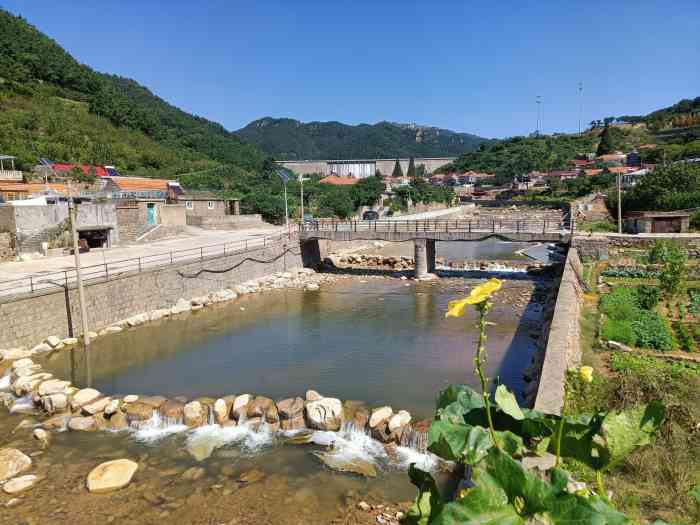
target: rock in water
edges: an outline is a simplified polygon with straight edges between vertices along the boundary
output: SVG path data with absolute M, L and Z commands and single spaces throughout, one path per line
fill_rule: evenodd
M 133 461 L 126 459 L 119 459 L 100 464 L 90 472 L 87 478 L 87 487 L 90 492 L 95 493 L 102 493 L 120 489 L 128 485 L 138 468 L 138 464 Z
M 307 423 L 310 428 L 321 430 L 335 431 L 339 430 L 342 423 L 343 413 L 342 402 L 336 398 L 323 398 L 315 401 L 307 401 L 305 407 Z
M 3 485 L 3 489 L 5 493 L 10 494 L 15 494 L 32 487 L 39 479 L 36 475 L 24 475 L 12 479 L 8 481 Z
M 377 472 L 375 466 L 369 461 L 356 457 L 344 457 L 332 451 L 328 452 L 316 452 L 314 453 L 325 465 L 334 470 L 343 472 L 347 472 L 373 478 L 377 476 Z
M 11 448 L 2 448 L 0 451 L 0 482 L 7 480 L 25 471 L 31 467 L 32 462 L 30 458 L 17 449 Z

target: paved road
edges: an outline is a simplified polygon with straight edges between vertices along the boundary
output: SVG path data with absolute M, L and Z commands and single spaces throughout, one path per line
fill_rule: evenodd
M 233 231 L 214 231 L 188 227 L 188 236 L 161 240 L 141 245 L 121 246 L 108 249 L 92 250 L 88 253 L 81 254 L 81 263 L 88 275 L 93 272 L 95 277 L 104 275 L 104 266 L 106 263 L 111 274 L 143 267 L 156 266 L 169 263 L 172 257 L 175 261 L 195 260 L 201 256 L 220 254 L 240 249 L 256 247 L 265 244 L 265 237 L 277 236 L 287 230 L 272 226 L 267 228 Z M 73 281 L 74 265 L 74 256 L 39 258 L 29 261 L 0 263 L 0 295 L 14 294 L 31 290 L 35 282 L 49 279 L 64 282 L 63 272 L 67 272 L 68 281 Z M 13 284 L 5 282 L 22 278 L 23 282 Z

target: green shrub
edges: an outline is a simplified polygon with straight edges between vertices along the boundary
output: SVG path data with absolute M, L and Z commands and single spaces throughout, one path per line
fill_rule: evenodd
M 688 295 L 690 300 L 688 310 L 692 315 L 696 316 L 700 314 L 700 292 L 696 289 L 688 290 Z
M 673 344 L 673 338 L 670 330 L 666 322 L 655 312 L 643 310 L 640 313 L 638 318 L 632 322 L 632 326 L 636 346 L 643 348 L 647 348 L 662 351 L 668 351 L 672 350 Z
M 686 326 L 680 321 L 673 322 L 673 327 L 677 337 L 680 348 L 684 351 L 689 352 L 694 352 L 694 347 L 693 342 L 690 334 Z
M 700 231 L 700 211 L 695 211 L 697 212 L 692 213 L 690 217 L 689 225 L 691 230 L 696 231 Z
M 628 320 L 620 320 L 611 318 L 606 320 L 602 328 L 601 333 L 602 338 L 606 340 L 610 340 L 622 343 L 628 345 L 634 345 L 636 341 L 632 323 Z
M 601 311 L 611 319 L 632 321 L 639 316 L 639 310 L 637 306 L 637 296 L 634 288 L 620 287 L 616 287 L 609 293 L 602 296 L 601 303 Z
M 641 285 L 636 290 L 636 302 L 639 307 L 645 310 L 653 310 L 659 302 L 662 293 L 658 287 L 647 285 Z

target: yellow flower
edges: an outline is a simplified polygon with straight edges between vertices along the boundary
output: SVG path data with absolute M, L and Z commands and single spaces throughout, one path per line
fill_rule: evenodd
M 591 383 L 593 379 L 593 368 L 589 366 L 582 366 L 579 370 L 579 376 L 582 382 L 587 383 Z
M 493 278 L 471 290 L 469 296 L 463 299 L 451 301 L 448 304 L 448 310 L 445 317 L 462 317 L 464 314 L 465 306 L 479 304 L 489 299 L 491 295 L 500 289 L 503 281 Z

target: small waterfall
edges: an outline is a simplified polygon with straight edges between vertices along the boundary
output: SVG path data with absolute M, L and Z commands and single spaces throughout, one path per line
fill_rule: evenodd
M 427 453 L 427 432 L 419 430 L 417 430 L 412 426 L 405 430 L 402 434 L 399 445 L 403 447 L 409 448 L 421 453 Z
M 5 392 L 10 390 L 11 382 L 11 377 L 10 373 L 8 373 L 1 377 L 0 378 L 0 392 Z
M 207 409 L 207 425 L 212 425 L 216 424 L 216 421 L 214 412 L 213 405 L 204 405 Z
M 180 422 L 173 422 L 181 418 L 163 418 L 158 411 L 154 410 L 150 419 L 142 421 L 135 420 L 129 421 L 129 426 L 135 440 L 149 443 L 154 442 L 167 436 L 172 434 L 188 430 L 188 427 Z

